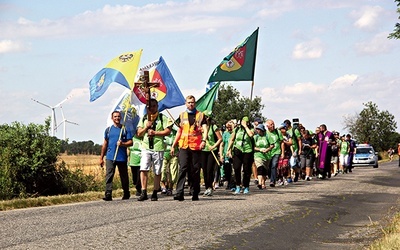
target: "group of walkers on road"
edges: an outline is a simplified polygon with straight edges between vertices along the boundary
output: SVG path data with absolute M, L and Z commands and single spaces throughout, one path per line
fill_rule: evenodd
M 285 185 L 302 180 L 310 182 L 313 178 L 324 179 L 351 172 L 353 159 L 356 149 L 356 144 L 350 134 L 342 135 L 335 131 L 329 131 L 324 123 L 313 130 L 307 129 L 296 119 L 284 121 L 277 126 L 271 118 L 263 122 L 261 118 L 255 118 L 252 122 L 247 115 L 238 120 L 228 120 L 222 127 L 215 124 L 212 113 L 208 111 L 202 112 L 196 109 L 195 97 L 190 95 L 185 100 L 186 109 L 175 122 L 158 112 L 158 102 L 151 98 L 147 107 L 147 114 L 141 117 L 134 135 L 121 124 L 121 112 L 114 111 L 111 118 L 114 124 L 105 130 L 100 162 L 102 167 L 106 156 L 106 187 L 104 200 L 112 201 L 112 182 L 117 166 L 124 193 L 122 199 L 130 199 L 128 164 L 131 169 L 133 183 L 138 201 L 149 200 L 148 193 L 149 171 L 152 170 L 154 177 L 154 187 L 150 197 L 151 201 L 158 201 L 158 194 L 173 196 L 174 200 L 181 201 L 185 200 L 185 196 L 190 195 L 193 202 L 199 200 L 201 189 L 201 171 L 203 174 L 204 196 L 212 196 L 215 190 L 222 187 L 236 195 L 250 193 L 250 182 L 254 182 L 256 187 L 261 190 Z M 189 194 L 184 194 L 187 187 Z

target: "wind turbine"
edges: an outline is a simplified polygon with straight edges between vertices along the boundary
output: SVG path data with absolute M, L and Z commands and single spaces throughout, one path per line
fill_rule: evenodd
M 36 102 L 51 109 L 51 136 L 54 136 L 54 132 L 56 129 L 57 128 L 56 121 L 55 109 L 61 105 L 63 103 L 72 97 L 72 95 L 69 96 L 59 103 L 57 105 L 53 106 L 48 105 L 41 102 L 32 98 L 31 99 Z
M 63 112 L 62 106 L 60 104 L 60 108 L 63 120 L 58 124 L 56 128 L 58 128 L 62 123 L 63 125 L 63 139 L 65 142 L 66 138 L 66 123 L 74 124 L 75 125 L 80 125 L 77 123 L 73 122 L 66 119 Z

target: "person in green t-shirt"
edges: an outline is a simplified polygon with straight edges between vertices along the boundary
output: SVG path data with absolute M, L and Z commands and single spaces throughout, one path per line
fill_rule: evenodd
M 162 186 L 161 190 L 161 194 L 172 195 L 174 184 L 176 184 L 178 179 L 178 155 L 171 155 L 170 150 L 174 140 L 178 129 L 172 126 L 170 135 L 164 137 L 166 148 L 164 153 L 161 174 L 161 186 Z M 176 146 L 175 151 L 178 152 L 178 148 Z
M 273 120 L 270 119 L 266 121 L 267 129 L 267 139 L 270 145 L 273 145 L 273 147 L 269 152 L 270 162 L 269 166 L 270 172 L 270 187 L 275 187 L 275 186 L 277 179 L 277 170 L 278 162 L 282 152 L 284 151 L 283 137 L 281 133 L 275 128 L 275 124 Z
M 266 130 L 263 124 L 258 124 L 256 128 L 257 133 L 254 137 L 255 144 L 254 151 L 254 164 L 256 165 L 257 169 L 257 174 L 258 182 L 257 187 L 260 189 L 265 189 L 266 187 L 265 183 L 266 181 L 267 176 L 267 172 L 269 165 L 269 161 L 268 152 L 274 147 L 269 144 L 269 143 L 266 136 Z
M 128 152 L 129 161 L 128 162 L 131 169 L 133 185 L 135 185 L 136 191 L 136 196 L 140 196 L 141 192 L 140 168 L 141 150 L 141 139 L 139 138 L 135 135 L 132 140 L 133 141 L 133 145 L 127 148 Z
M 154 99 L 149 99 L 149 107 L 147 107 L 147 113 L 145 116 L 141 117 L 137 127 L 137 135 L 142 138 L 142 149 L 140 171 L 142 187 L 142 191 L 141 195 L 138 199 L 138 201 L 143 201 L 148 199 L 147 195 L 148 173 L 152 167 L 154 175 L 154 186 L 153 193 L 151 197 L 152 201 L 158 201 L 157 193 L 160 188 L 161 175 L 161 171 L 163 159 L 163 155 L 165 150 L 164 137 L 170 135 L 172 123 L 167 117 L 158 113 L 158 102 Z
M 254 155 L 252 139 L 254 135 L 253 131 L 250 128 L 249 118 L 246 115 L 241 121 L 239 126 L 234 130 L 232 134 L 229 143 L 227 156 L 233 158 L 233 167 L 235 175 L 235 179 L 236 185 L 235 194 L 239 194 L 241 190 L 240 184 L 243 184 L 243 193 L 248 195 L 249 191 L 249 186 L 252 170 L 252 166 L 254 159 Z M 242 165 L 243 167 L 243 182 L 242 179 Z
M 339 152 L 339 164 L 340 162 L 339 170 L 342 174 L 346 169 L 347 171 L 347 165 L 349 154 L 350 148 L 349 143 L 346 139 L 345 135 L 342 135 L 340 139 Z M 336 176 L 336 173 L 335 174 Z
M 201 164 L 203 172 L 203 176 L 205 185 L 205 191 L 203 195 L 208 196 L 212 196 L 214 187 L 216 165 L 219 165 L 218 158 L 218 152 L 219 146 L 222 141 L 222 135 L 220 130 L 212 119 L 212 113 L 207 110 L 204 113 L 207 122 L 208 132 L 206 141 L 206 145 L 204 149 L 202 149 L 201 158 Z

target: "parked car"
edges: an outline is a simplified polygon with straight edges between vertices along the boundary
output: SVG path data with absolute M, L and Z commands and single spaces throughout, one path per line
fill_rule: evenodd
M 356 150 L 356 152 L 353 159 L 353 166 L 373 166 L 374 168 L 378 168 L 378 154 L 371 145 L 367 144 L 358 144 Z

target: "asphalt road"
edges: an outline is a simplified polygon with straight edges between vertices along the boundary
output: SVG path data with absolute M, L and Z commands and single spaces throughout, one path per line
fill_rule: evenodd
M 358 166 L 353 173 L 341 175 L 325 180 L 300 181 L 286 186 L 259 190 L 254 186 L 250 187 L 251 195 L 234 195 L 228 191 L 220 189 L 211 197 L 200 197 L 200 201 L 192 202 L 188 196 L 184 202 L 175 201 L 169 196 L 161 196 L 157 202 L 150 201 L 138 202 L 135 198 L 124 201 L 117 199 L 111 202 L 98 201 L 0 212 L 0 249 L 188 249 L 361 249 L 382 235 L 382 230 L 394 212 L 399 211 L 400 205 L 400 169 L 397 162 L 384 163 L 377 169 Z

